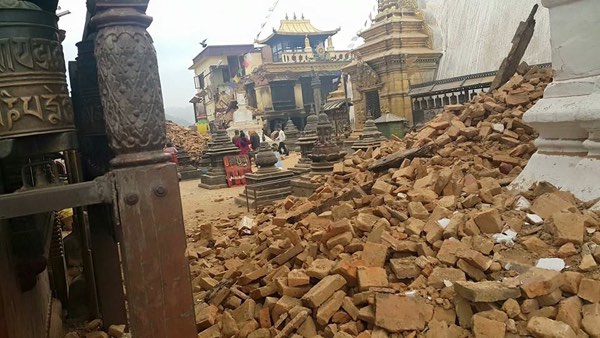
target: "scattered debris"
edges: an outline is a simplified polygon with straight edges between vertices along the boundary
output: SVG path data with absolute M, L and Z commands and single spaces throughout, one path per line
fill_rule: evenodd
M 252 234 L 254 230 L 254 221 L 251 217 L 244 216 L 240 222 L 238 226 L 238 232 L 240 236 L 247 235 L 252 235 Z
M 231 219 L 210 220 L 200 225 L 200 229 L 210 229 L 210 238 L 192 231 L 189 250 L 210 249 L 209 255 L 189 255 L 195 298 L 200 300 L 199 308 L 218 307 L 217 320 L 198 335 L 232 337 L 226 327 L 236 326 L 240 338 L 249 330 L 262 330 L 258 337 L 433 337 L 532 336 L 541 337 L 550 332 L 594 336 L 598 315 L 597 303 L 600 299 L 599 270 L 595 264 L 600 254 L 594 239 L 600 242 L 600 237 L 585 230 L 600 228 L 600 218 L 569 194 L 542 182 L 517 196 L 506 188 L 520 172 L 536 149 L 532 142 L 537 136 L 532 128 L 523 123 L 522 116 L 542 95 L 552 71 L 535 67 L 515 76 L 497 91 L 487 94 L 480 93 L 469 103 L 448 108 L 418 131 L 408 134 L 405 139 L 384 142 L 380 148 L 361 150 L 346 158 L 333 175 L 312 178 L 321 185 L 307 200 L 290 196 L 276 205 L 266 207 L 255 218 L 254 234 L 240 237 Z M 493 128 L 493 124 L 502 124 L 505 129 Z
M 566 265 L 563 259 L 557 258 L 543 258 L 538 260 L 536 267 L 544 269 L 558 271 L 562 271 L 565 267 Z
M 167 139 L 174 144 L 179 151 L 185 151 L 190 157 L 190 163 L 195 165 L 199 162 L 210 138 L 210 134 L 204 135 L 200 134 L 196 131 L 186 127 L 181 126 L 171 121 L 166 121 L 166 129 Z

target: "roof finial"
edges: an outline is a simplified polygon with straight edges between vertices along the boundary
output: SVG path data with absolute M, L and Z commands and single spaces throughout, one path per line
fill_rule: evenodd
M 312 48 L 310 44 L 310 39 L 309 41 L 308 35 L 305 35 L 305 47 L 304 49 L 305 53 L 310 53 L 312 52 Z
M 327 39 L 327 51 L 333 51 L 334 49 L 332 36 L 329 36 Z
M 289 20 L 288 12 L 287 14 L 286 12 L 285 19 L 288 20 Z
M 297 17 L 295 11 L 293 14 L 293 19 L 296 20 L 297 20 Z
M 301 14 L 301 19 L 304 20 L 305 18 L 304 13 Z

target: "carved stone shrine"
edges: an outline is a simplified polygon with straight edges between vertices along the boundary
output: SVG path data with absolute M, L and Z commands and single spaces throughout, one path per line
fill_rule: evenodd
M 310 165 L 312 161 L 308 156 L 310 153 L 317 139 L 316 129 L 318 120 L 318 118 L 314 111 L 307 117 L 307 123 L 300 137 L 296 143 L 300 148 L 301 153 L 301 157 L 298 162 L 291 170 L 293 172 L 297 175 L 302 175 L 302 174 L 310 172 Z
M 367 119 L 364 125 L 364 129 L 362 131 L 359 135 L 359 139 L 352 146 L 353 150 L 366 150 L 370 148 L 376 148 L 380 147 L 382 142 L 386 139 L 383 135 L 378 129 L 370 113 L 367 115 Z
M 240 205 L 246 205 L 247 201 L 250 207 L 256 207 L 257 205 L 265 205 L 288 196 L 293 192 L 290 183 L 294 175 L 292 171 L 278 169 L 275 164 L 279 161 L 267 142 L 262 142 L 259 153 L 257 154 L 256 163 L 258 170 L 254 173 L 246 174 L 246 190 L 235 199 L 236 203 Z
M 205 155 L 210 158 L 210 168 L 207 174 L 201 175 L 201 182 L 198 186 L 205 189 L 219 189 L 228 187 L 226 179 L 226 175 L 223 158 L 226 156 L 235 155 L 239 155 L 239 150 L 231 141 L 231 140 L 227 134 L 226 130 L 218 129 L 213 135 L 212 141 L 209 142 Z
M 332 139 L 333 127 L 325 113 L 321 113 L 319 116 L 319 121 L 317 127 L 317 135 L 318 139 L 308 157 L 312 160 L 311 169 L 311 176 L 331 174 L 333 170 L 334 163 L 338 162 L 343 159 L 346 154 Z
M 192 164 L 189 153 L 182 150 L 177 153 L 178 165 L 178 171 L 181 176 L 181 180 L 190 180 L 199 179 L 202 173 L 197 167 Z
M 289 151 L 297 151 L 299 150 L 299 146 L 297 144 L 298 139 L 300 135 L 300 132 L 295 125 L 291 119 L 292 118 L 288 118 L 284 129 L 283 129 L 286 136 L 286 142 L 285 140 L 286 146 L 287 146 Z

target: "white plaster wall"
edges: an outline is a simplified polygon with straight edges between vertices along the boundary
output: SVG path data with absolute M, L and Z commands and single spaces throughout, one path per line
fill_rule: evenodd
M 520 22 L 526 20 L 534 4 L 540 4 L 536 17 L 536 31 L 523 60 L 530 64 L 549 63 L 551 59 L 549 12 L 547 8 L 541 6 L 541 0 L 419 0 L 419 4 L 425 15 L 426 20 L 433 32 L 434 48 L 444 52 L 436 79 L 442 79 L 482 72 L 497 70 L 511 48 L 511 41 Z

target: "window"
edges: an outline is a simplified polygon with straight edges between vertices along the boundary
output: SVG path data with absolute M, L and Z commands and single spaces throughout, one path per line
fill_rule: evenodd
M 204 73 L 201 73 L 201 74 L 195 77 L 194 76 L 195 88 L 198 89 L 204 89 L 205 87 L 205 80 Z
M 225 67 L 226 68 L 221 68 L 223 81 L 222 83 L 229 83 L 231 79 L 230 72 L 229 68 Z
M 238 61 L 239 69 L 238 74 L 242 77 L 246 76 L 246 70 L 244 66 L 245 62 L 245 60 L 244 55 L 238 57 Z
M 381 117 L 381 110 L 380 105 L 379 94 L 378 90 L 374 90 L 376 91 L 370 91 L 365 93 L 366 101 L 366 106 L 367 112 L 371 112 L 372 115 L 374 119 Z
M 311 111 L 311 108 L 314 103 L 314 94 L 313 90 L 311 86 L 311 78 L 309 77 L 303 77 L 299 80 L 301 81 L 302 92 L 305 112 L 308 113 Z
M 195 116 L 196 122 L 204 120 L 207 120 L 207 115 L 205 107 L 204 102 L 197 102 L 194 104 L 195 112 Z
M 273 58 L 273 62 L 281 62 L 282 60 L 282 56 L 283 52 L 286 47 L 283 43 L 280 42 L 272 46 Z
M 255 89 L 255 84 L 251 83 L 247 85 L 246 84 L 247 104 L 250 107 L 257 108 L 257 97 Z
M 238 74 L 239 67 L 240 67 L 239 63 L 239 59 L 238 56 L 227 56 L 228 67 L 229 79 L 233 78 Z M 225 82 L 229 82 L 229 80 L 228 81 Z
M 271 92 L 272 96 L 273 106 L 276 111 L 292 110 L 296 108 L 294 86 L 294 81 L 279 81 L 271 83 Z

